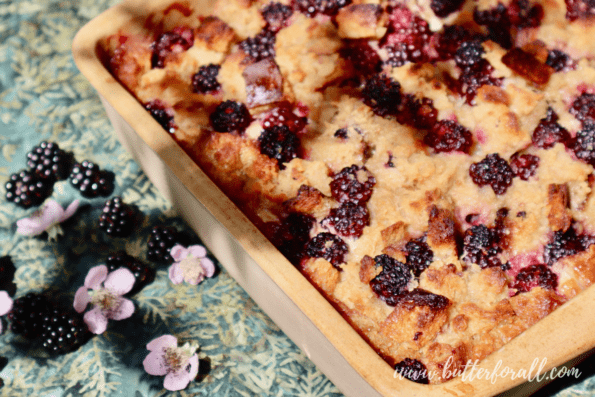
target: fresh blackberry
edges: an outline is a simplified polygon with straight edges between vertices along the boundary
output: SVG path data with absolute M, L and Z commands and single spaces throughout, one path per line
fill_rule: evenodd
M 336 233 L 344 237 L 350 237 L 359 238 L 363 233 L 364 227 L 369 225 L 369 212 L 366 206 L 358 204 L 349 201 L 341 204 L 338 208 L 334 208 L 330 210 L 329 216 L 322 220 L 323 226 L 330 225 L 335 229 Z
M 227 100 L 218 105 L 214 112 L 210 116 L 210 120 L 214 130 L 218 132 L 227 132 L 236 131 L 243 132 L 250 123 L 252 119 L 248 110 L 243 103 Z
M 131 206 L 123 202 L 119 196 L 116 196 L 106 201 L 105 205 L 99 219 L 99 227 L 111 236 L 124 237 L 131 234 L 135 223 L 135 212 Z
M 220 83 L 216 80 L 220 69 L 220 65 L 208 64 L 200 67 L 197 73 L 193 75 L 192 82 L 193 92 L 202 94 L 207 93 L 211 93 L 220 89 L 221 87 Z
M 308 215 L 295 213 L 291 213 L 279 222 L 270 222 L 265 225 L 265 234 L 279 250 L 293 264 L 298 266 L 305 255 L 305 247 L 310 239 L 310 231 L 316 222 L 314 218 Z
M 558 276 L 554 273 L 546 266 L 542 264 L 534 264 L 520 270 L 515 279 L 509 287 L 517 290 L 517 294 L 530 291 L 533 287 L 541 287 L 547 289 L 556 290 L 558 283 Z
M 275 35 L 272 31 L 264 30 L 253 37 L 248 38 L 240 42 L 239 46 L 249 57 L 253 62 L 257 62 L 263 59 L 275 57 L 275 51 L 274 47 L 275 43 Z
M 291 132 L 287 126 L 272 126 L 274 127 L 264 129 L 261 133 L 258 139 L 260 149 L 260 153 L 265 155 L 272 159 L 276 160 L 280 169 L 285 169 L 285 164 L 294 158 L 298 157 L 300 149 L 300 140 L 298 136 Z
M 380 71 L 381 63 L 380 55 L 370 46 L 366 40 L 350 40 L 346 42 L 346 46 L 339 51 L 342 57 L 350 61 L 356 73 L 363 75 L 369 75 Z
M 581 235 L 577 235 L 573 226 L 564 231 L 560 230 L 555 232 L 552 241 L 545 246 L 544 253 L 544 263 L 551 266 L 563 257 L 574 255 L 587 249 L 590 245 L 594 243 L 593 239 L 587 236 Z
M 33 206 L 39 206 L 52 194 L 54 181 L 50 179 L 44 178 L 37 174 L 32 170 L 22 170 L 19 172 L 11 175 L 8 181 L 5 185 L 6 191 L 6 199 L 23 208 L 29 208 Z
M 41 343 L 44 350 L 53 356 L 65 354 L 76 350 L 87 342 L 91 335 L 89 330 L 83 319 L 83 316 L 71 309 L 67 310 L 62 310 L 58 308 L 51 308 L 43 318 L 41 338 Z
M 560 50 L 555 49 L 548 52 L 548 56 L 546 62 L 547 65 L 553 68 L 556 72 L 572 70 L 575 66 L 574 62 L 569 56 L 569 55 Z
M 332 16 L 336 14 L 339 10 L 341 8 L 351 3 L 351 0 L 294 0 L 294 5 L 297 9 L 299 11 L 303 13 L 309 17 L 313 17 L 318 14 L 323 14 Z
M 397 373 L 404 378 L 408 379 L 414 382 L 422 384 L 429 384 L 429 379 L 427 369 L 425 365 L 416 359 L 406 358 L 400 362 L 395 365 L 395 373 Z
M 474 183 L 481 187 L 481 186 L 490 185 L 495 193 L 498 195 L 504 194 L 508 188 L 512 185 L 513 177 L 513 172 L 509 164 L 496 153 L 488 155 L 478 163 L 474 163 L 470 166 L 469 173 Z
M 456 51 L 454 58 L 456 64 L 462 69 L 476 69 L 484 60 L 482 56 L 485 52 L 483 48 L 482 44 L 480 40 L 463 41 Z
M 340 270 L 340 265 L 345 263 L 345 255 L 348 251 L 348 246 L 342 239 L 337 236 L 327 232 L 323 232 L 314 237 L 306 246 L 306 255 L 315 258 L 323 258 L 327 260 L 336 268 Z
M 60 149 L 58 145 L 52 142 L 43 141 L 31 151 L 27 155 L 27 166 L 43 177 L 55 180 L 63 180 L 67 178 L 74 163 L 74 158 L 71 153 L 67 153 Z
M 372 194 L 374 185 L 376 184 L 376 180 L 372 174 L 364 167 L 360 167 L 356 165 L 344 168 L 333 176 L 330 186 L 332 197 L 340 203 L 347 202 L 352 202 L 359 205 L 363 205 L 368 202 Z
M 585 93 L 576 98 L 569 110 L 577 119 L 583 123 L 588 121 L 595 122 L 595 94 Z
M 576 157 L 586 162 L 587 163 L 595 166 L 595 121 L 590 121 L 583 124 L 583 129 L 577 132 L 574 141 L 573 149 L 576 155 Z
M 381 116 L 385 116 L 395 114 L 398 112 L 398 108 L 401 102 L 401 85 L 395 81 L 383 74 L 376 74 L 366 80 L 362 91 L 362 95 L 364 103 L 372 108 L 375 114 Z
M 155 275 L 155 270 L 138 259 L 122 251 L 111 254 L 106 260 L 106 264 L 110 273 L 120 268 L 126 268 L 131 271 L 135 278 L 135 282 L 133 287 L 127 295 L 133 295 L 142 290 L 146 286 L 154 281 Z
M 516 176 L 523 180 L 527 181 L 530 177 L 534 176 L 539 165 L 540 160 L 538 156 L 528 154 L 518 155 L 520 154 L 515 154 L 511 157 L 510 166 L 515 176 Z
M 437 152 L 448 152 L 457 151 L 469 154 L 473 142 L 471 132 L 456 122 L 451 120 L 441 120 L 435 124 L 431 131 L 428 132 L 424 138 L 424 143 L 435 150 Z
M 86 198 L 94 198 L 100 196 L 108 196 L 114 191 L 114 182 L 115 176 L 111 171 L 102 170 L 95 164 L 86 160 L 81 163 L 76 163 L 72 170 L 69 178 L 72 185 Z
M 292 7 L 276 2 L 272 2 L 265 7 L 261 10 L 261 14 L 263 18 L 267 24 L 266 29 L 273 32 L 278 32 L 281 28 L 285 27 L 287 21 L 291 16 L 293 12 Z
M 16 284 L 13 282 L 16 269 L 12 261 L 11 257 L 7 255 L 7 256 L 0 257 L 0 291 L 5 291 L 11 296 L 15 295 L 16 289 Z
M 423 271 L 425 271 L 433 261 L 434 257 L 433 252 L 426 242 L 426 236 L 422 236 L 422 237 L 410 240 L 405 246 L 405 250 L 407 254 L 406 259 L 406 263 L 412 271 L 415 277 L 419 277 Z
M 465 0 L 431 0 L 430 7 L 436 16 L 443 18 L 460 9 Z
M 174 262 L 169 252 L 172 247 L 180 242 L 181 236 L 175 228 L 163 226 L 154 226 L 147 244 L 148 249 L 147 254 L 148 259 L 154 262 Z
M 411 270 L 407 265 L 385 254 L 374 257 L 376 267 L 382 267 L 381 271 L 375 278 L 370 281 L 370 285 L 373 291 L 384 301 L 391 306 L 396 306 L 400 296 L 408 292 L 407 286 L 413 278 Z
M 154 43 L 152 43 L 152 51 L 151 62 L 152 68 L 164 68 L 165 64 L 165 60 L 167 56 L 173 53 L 180 53 L 189 49 L 194 43 L 194 33 L 191 28 L 183 27 L 176 27 L 173 31 L 160 34 Z
M 157 99 L 145 104 L 144 107 L 159 124 L 168 132 L 174 134 L 177 127 L 174 121 L 174 116 L 173 109 L 169 107 L 164 103 Z
M 8 316 L 11 331 L 15 333 L 23 336 L 28 339 L 33 340 L 41 336 L 43 329 L 43 321 L 52 306 L 47 297 L 41 294 L 29 293 L 26 295 L 14 300 L 12 309 Z
M 479 265 L 482 269 L 490 267 L 503 266 L 498 256 L 502 251 L 502 235 L 497 228 L 489 228 L 484 225 L 475 225 L 465 231 L 463 243 L 463 253 L 465 261 Z
M 532 135 L 532 143 L 539 148 L 548 149 L 554 146 L 555 143 L 560 142 L 568 146 L 571 140 L 571 137 L 567 130 L 560 126 L 557 122 L 559 118 L 552 108 L 548 107 L 547 113 L 545 118 L 541 119 L 538 125 L 535 129 Z
M 403 95 L 401 103 L 398 108 L 398 112 L 396 116 L 398 122 L 402 124 L 408 125 L 421 130 L 431 130 L 436 123 L 438 111 L 434 108 L 432 100 L 426 97 L 418 98 L 411 94 Z

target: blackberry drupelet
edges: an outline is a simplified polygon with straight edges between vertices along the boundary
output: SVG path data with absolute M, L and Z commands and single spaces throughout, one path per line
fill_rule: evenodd
M 135 278 L 135 282 L 133 287 L 127 295 L 133 295 L 142 290 L 146 286 L 154 281 L 155 275 L 155 270 L 151 267 L 138 259 L 122 251 L 111 254 L 106 260 L 106 263 L 109 273 L 122 267 L 126 268 L 132 272 Z
M 26 295 L 15 300 L 14 299 L 12 311 L 7 315 L 10 322 L 10 329 L 16 334 L 21 335 L 30 340 L 36 339 L 41 336 L 43 329 L 43 323 L 44 317 L 50 312 L 51 305 L 48 301 L 47 297 L 41 294 L 29 293 Z
M 63 310 L 58 308 L 54 308 L 49 310 L 43 319 L 41 339 L 43 349 L 49 354 L 53 356 L 65 354 L 74 351 L 86 343 L 91 336 L 91 334 L 83 319 L 83 315 L 78 313 L 71 309 L 67 310 Z
M 44 178 L 39 175 L 32 170 L 24 170 L 11 175 L 8 181 L 5 185 L 6 193 L 6 199 L 25 209 L 34 206 L 39 206 L 52 194 L 54 182 L 52 179 Z
M 155 226 L 152 230 L 147 245 L 148 249 L 147 254 L 148 259 L 154 262 L 174 262 L 169 252 L 172 247 L 180 242 L 180 237 L 181 237 L 176 229 L 172 227 L 160 226 Z
M 135 220 L 135 212 L 131 206 L 123 202 L 119 196 L 116 196 L 106 201 L 101 215 L 99 219 L 99 227 L 111 236 L 124 237 L 130 235 L 133 231 Z
M 77 163 L 75 164 L 69 177 L 71 185 L 78 189 L 82 196 L 88 198 L 94 198 L 100 196 L 108 196 L 113 192 L 114 186 L 114 181 L 115 177 L 113 173 L 108 171 L 102 170 L 95 164 L 86 160 L 81 163 Z
M 48 178 L 54 181 L 66 179 L 70 173 L 74 162 L 74 158 L 72 154 L 64 151 L 56 144 L 51 142 L 42 141 L 38 146 L 34 147 L 32 151 L 27 154 L 27 166 L 38 174 L 44 178 Z

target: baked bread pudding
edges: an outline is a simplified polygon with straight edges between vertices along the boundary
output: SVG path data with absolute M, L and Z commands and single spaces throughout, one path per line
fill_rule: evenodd
M 390 365 L 419 383 L 442 383 L 463 370 L 468 363 L 483 359 L 595 282 L 595 200 L 593 170 L 595 163 L 595 70 L 591 58 L 595 51 L 595 6 L 591 0 L 413 0 L 390 1 L 360 0 L 218 0 L 210 16 L 199 16 L 191 3 L 175 3 L 144 21 L 141 28 L 106 37 L 102 50 L 110 71 L 192 158 Z

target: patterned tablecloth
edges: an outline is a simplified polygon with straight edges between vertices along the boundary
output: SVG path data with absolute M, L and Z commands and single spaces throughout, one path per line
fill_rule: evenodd
M 0 0 L 0 256 L 10 255 L 16 267 L 16 298 L 31 292 L 49 291 L 70 301 L 90 268 L 104 263 L 109 252 L 125 249 L 129 254 L 146 261 L 146 244 L 153 225 L 173 226 L 191 236 L 193 244 L 201 242 L 176 214 L 118 142 L 95 92 L 75 67 L 71 53 L 71 43 L 76 32 L 88 21 L 112 5 L 117 0 Z M 168 278 L 166 265 L 158 266 L 156 280 L 133 297 L 136 311 L 130 319 L 110 323 L 106 332 L 92 338 L 75 352 L 49 359 L 36 346 L 7 330 L 7 317 L 2 318 L 5 331 L 0 338 L 0 355 L 9 360 L 0 373 L 4 385 L 0 390 L 1 396 L 99 396 L 189 396 L 193 395 L 240 396 L 337 396 L 341 393 L 264 314 L 218 263 L 219 273 L 195 287 L 185 284 L 173 285 Z M 16 235 L 16 221 L 30 215 L 35 209 L 24 210 L 5 200 L 4 182 L 14 173 L 26 167 L 26 154 L 43 140 L 54 141 L 81 161 L 87 159 L 116 174 L 115 194 L 136 206 L 145 216 L 129 238 L 109 238 L 98 227 L 98 220 L 105 198 L 85 199 L 66 181 L 56 183 L 52 197 L 64 205 L 79 197 L 83 204 L 74 217 L 63 226 L 64 235 L 56 241 Z M 181 341 L 194 341 L 200 344 L 201 372 L 185 391 L 169 392 L 163 388 L 163 378 L 145 374 L 142 363 L 147 354 L 146 343 L 162 334 L 173 334 Z M 578 379 L 560 379 L 539 395 L 574 396 L 595 395 L 594 359 L 580 365 L 583 375 Z

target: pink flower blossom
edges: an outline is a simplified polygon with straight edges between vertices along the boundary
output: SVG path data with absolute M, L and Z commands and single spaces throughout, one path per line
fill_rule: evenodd
M 63 234 L 62 230 L 59 224 L 71 217 L 77 211 L 79 204 L 79 200 L 75 200 L 64 210 L 57 201 L 50 199 L 45 202 L 41 208 L 33 213 L 30 217 L 21 219 L 17 221 L 17 233 L 26 236 L 35 236 L 47 231 L 50 239 L 56 239 L 59 234 Z
M 150 352 L 143 362 L 144 370 L 151 375 L 160 376 L 165 376 L 164 383 L 164 387 L 168 390 L 173 391 L 182 390 L 197 376 L 199 368 L 199 361 L 196 352 L 198 345 L 187 343 L 180 347 L 177 346 L 177 338 L 171 335 L 163 335 L 153 340 L 147 344 L 147 348 Z
M 133 314 L 135 309 L 132 301 L 123 297 L 127 293 L 132 289 L 135 281 L 134 275 L 127 268 L 121 268 L 108 274 L 108 269 L 104 264 L 90 269 L 85 279 L 84 286 L 79 288 L 76 293 L 74 299 L 74 308 L 77 312 L 82 313 L 90 302 L 95 307 L 84 315 L 84 320 L 90 331 L 96 334 L 102 334 L 107 328 L 108 319 L 116 320 L 120 320 L 128 318 Z
M 170 253 L 175 262 L 169 269 L 169 277 L 173 284 L 179 284 L 185 281 L 190 284 L 195 285 L 199 283 L 206 277 L 212 277 L 215 272 L 215 266 L 213 262 L 206 257 L 207 252 L 205 248 L 199 245 L 194 245 L 186 248 L 178 244 L 171 248 Z
M 0 316 L 2 316 L 8 314 L 12 309 L 13 305 L 13 301 L 9 295 L 6 291 L 0 291 Z M 0 334 L 3 332 L 2 327 L 2 323 L 0 320 Z

